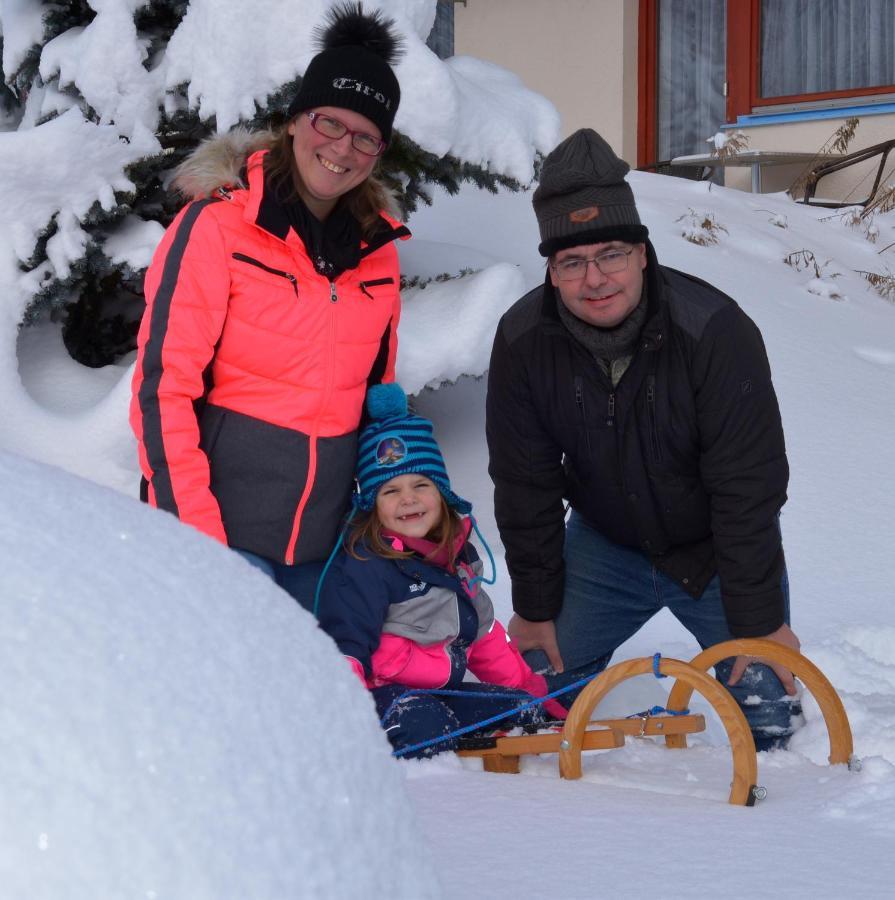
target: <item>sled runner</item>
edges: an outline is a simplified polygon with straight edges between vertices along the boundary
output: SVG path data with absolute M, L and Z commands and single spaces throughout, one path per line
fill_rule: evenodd
M 757 767 L 755 745 L 745 717 L 730 693 L 706 671 L 720 660 L 737 655 L 753 656 L 777 662 L 789 668 L 816 700 L 825 720 L 830 744 L 829 763 L 848 765 L 851 770 L 861 767 L 853 752 L 852 735 L 846 712 L 834 688 L 818 668 L 803 655 L 776 642 L 759 639 L 739 639 L 712 646 L 688 662 L 656 656 L 623 661 L 604 670 L 584 687 L 572 706 L 560 733 L 483 738 L 478 745 L 457 751 L 460 756 L 481 756 L 486 771 L 518 773 L 520 756 L 530 753 L 558 753 L 560 776 L 569 779 L 581 778 L 581 754 L 584 750 L 623 747 L 626 735 L 663 737 L 669 748 L 687 748 L 686 735 L 705 730 L 704 716 L 688 714 L 687 705 L 695 689 L 711 704 L 726 730 L 732 754 L 733 770 L 729 803 L 751 806 L 767 792 L 756 785 Z M 631 677 L 652 672 L 657 677 L 670 676 L 676 678 L 661 716 L 653 710 L 625 719 L 590 720 L 600 701 L 616 686 Z

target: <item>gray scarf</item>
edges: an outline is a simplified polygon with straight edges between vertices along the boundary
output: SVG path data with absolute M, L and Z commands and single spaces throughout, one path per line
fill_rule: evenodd
M 556 302 L 560 320 L 571 336 L 589 352 L 604 372 L 609 375 L 615 387 L 629 364 L 643 328 L 647 314 L 646 284 L 644 283 L 640 301 L 633 311 L 620 323 L 612 328 L 601 328 L 588 324 L 570 312 L 556 290 Z

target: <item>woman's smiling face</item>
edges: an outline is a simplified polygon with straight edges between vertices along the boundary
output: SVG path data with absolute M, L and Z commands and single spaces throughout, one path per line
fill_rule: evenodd
M 370 175 L 378 159 L 356 150 L 352 144 L 352 135 L 348 131 L 340 139 L 333 139 L 317 132 L 313 127 L 305 111 L 291 121 L 287 129 L 293 140 L 293 154 L 300 178 L 299 193 L 311 212 L 320 220 L 324 220 L 330 213 L 340 197 L 365 181 Z M 368 134 L 380 139 L 382 134 L 373 122 L 359 113 L 336 107 L 317 107 L 312 112 L 335 119 L 354 131 Z

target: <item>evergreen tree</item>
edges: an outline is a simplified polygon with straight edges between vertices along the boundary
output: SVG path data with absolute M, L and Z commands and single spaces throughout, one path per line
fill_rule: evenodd
M 157 222 L 159 231 L 169 224 L 182 201 L 165 189 L 172 170 L 204 139 L 218 130 L 213 116 L 203 120 L 189 97 L 189 83 L 161 89 L 155 82 L 171 39 L 190 7 L 189 0 L 152 0 L 119 4 L 117 9 L 97 11 L 84 0 L 63 3 L 34 1 L 40 13 L 40 39 L 28 48 L 19 47 L 12 72 L 3 71 L 0 116 L 6 115 L 6 130 L 39 128 L 73 108 L 97 128 L 115 128 L 121 142 L 132 142 L 143 127 L 154 134 L 151 151 L 127 163 L 123 173 L 133 187 L 116 186 L 113 202 L 95 203 L 71 226 L 81 249 L 61 271 L 47 264 L 52 240 L 58 235 L 65 213 L 57 209 L 39 235 L 30 258 L 20 263 L 24 271 L 35 273 L 35 288 L 24 310 L 23 323 L 27 325 L 49 315 L 63 322 L 63 337 L 71 356 L 90 367 L 109 364 L 133 349 L 143 307 L 142 284 L 145 267 L 109 250 L 124 228 Z M 382 161 L 382 173 L 405 215 L 414 210 L 420 201 L 430 203 L 429 186 L 437 183 L 453 194 L 464 180 L 493 191 L 500 185 L 518 190 L 518 181 L 467 161 L 428 152 L 398 132 Z M 80 77 L 71 77 L 73 53 L 67 54 L 68 41 L 83 40 L 100 15 L 112 16 L 137 5 L 128 24 L 115 19 L 115 27 L 126 32 L 133 45 L 132 61 L 112 60 L 118 92 L 103 90 L 101 65 L 82 71 Z M 279 123 L 301 80 L 296 78 L 272 90 L 246 125 L 252 129 Z M 152 110 L 127 108 L 130 92 L 137 108 L 142 95 L 153 97 Z M 4 34 L 9 34 L 9 21 L 0 21 Z M 90 89 L 78 89 L 86 81 Z

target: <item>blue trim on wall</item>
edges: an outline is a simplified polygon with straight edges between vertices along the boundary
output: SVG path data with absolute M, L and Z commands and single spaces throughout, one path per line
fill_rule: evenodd
M 794 111 L 776 114 L 755 114 L 738 116 L 736 123 L 723 125 L 722 129 L 731 129 L 747 126 L 755 126 L 838 118 L 857 117 L 895 113 L 895 102 L 891 103 Z

